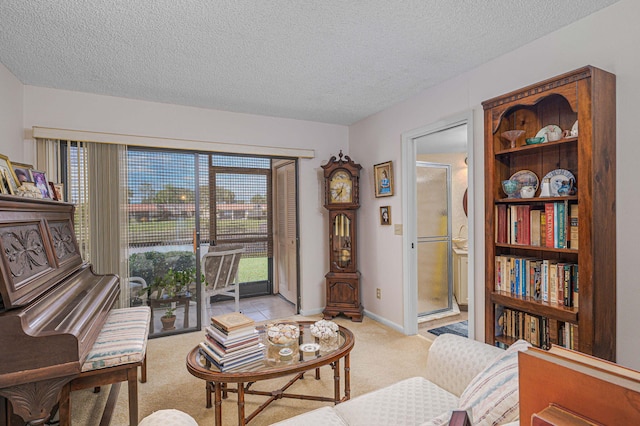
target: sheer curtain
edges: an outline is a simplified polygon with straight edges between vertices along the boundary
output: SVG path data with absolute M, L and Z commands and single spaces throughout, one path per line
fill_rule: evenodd
M 121 277 L 120 288 L 119 307 L 129 307 L 128 264 L 128 233 L 126 145 L 121 145 L 86 142 L 77 142 L 46 139 L 37 139 L 37 167 L 45 172 L 51 180 L 66 181 L 68 200 L 76 205 L 75 230 L 83 259 L 91 263 L 95 272 L 99 274 L 117 274 Z

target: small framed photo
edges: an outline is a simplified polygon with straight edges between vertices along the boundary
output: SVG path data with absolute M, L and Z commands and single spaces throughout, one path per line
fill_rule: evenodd
M 60 183 L 52 183 L 53 182 L 50 183 L 53 188 L 53 194 L 55 198 L 55 200 L 63 202 L 65 201 L 64 192 L 64 184 Z
M 392 160 L 387 162 L 374 165 L 375 196 L 376 197 L 393 196 L 393 177 Z
M 381 206 L 380 209 L 380 224 L 383 225 L 391 225 L 391 207 L 389 206 Z
M 12 165 L 7 156 L 0 154 L 0 177 L 2 181 L 2 193 L 7 194 L 17 194 L 17 190 L 19 185 L 18 180 L 15 173 Z
M 13 166 L 14 172 L 17 178 L 19 186 L 20 185 L 21 185 L 25 182 L 33 182 L 29 170 L 33 167 L 23 167 L 19 166 L 14 163 Z
M 51 193 L 46 176 L 45 172 L 32 169 L 30 171 L 32 180 L 37 188 L 41 193 L 44 199 L 52 199 Z

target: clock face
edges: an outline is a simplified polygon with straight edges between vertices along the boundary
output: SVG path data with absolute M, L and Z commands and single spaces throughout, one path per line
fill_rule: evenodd
M 347 203 L 352 202 L 352 189 L 353 183 L 350 174 L 342 170 L 337 170 L 332 176 L 329 183 L 330 198 L 328 202 L 335 203 Z

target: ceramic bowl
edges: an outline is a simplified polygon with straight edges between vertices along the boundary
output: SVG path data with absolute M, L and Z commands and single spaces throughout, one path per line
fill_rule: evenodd
M 543 137 L 535 137 L 531 138 L 527 138 L 525 141 L 527 145 L 538 144 L 543 142 L 545 138 Z
M 518 184 L 516 181 L 510 180 L 503 180 L 502 182 L 502 186 L 503 190 L 508 197 L 509 198 L 514 198 L 514 194 L 515 194 L 517 190 Z

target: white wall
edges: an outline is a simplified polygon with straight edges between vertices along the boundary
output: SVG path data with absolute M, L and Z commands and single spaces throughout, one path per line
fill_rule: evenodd
M 640 311 L 637 307 L 640 297 L 636 260 L 640 233 L 636 217 L 640 207 L 640 189 L 633 178 L 640 154 L 637 118 L 640 113 L 640 55 L 636 54 L 640 38 L 637 18 L 640 14 L 640 3 L 635 0 L 624 0 L 514 51 L 493 60 L 459 77 L 443 83 L 393 107 L 350 126 L 350 155 L 363 165 L 360 252 L 360 263 L 363 274 L 363 305 L 371 314 L 402 325 L 403 312 L 402 293 L 402 238 L 393 234 L 393 230 L 377 226 L 376 213 L 381 202 L 373 196 L 371 169 L 374 164 L 392 159 L 396 168 L 396 194 L 400 194 L 401 134 L 471 109 L 474 114 L 474 169 L 475 192 L 474 200 L 475 220 L 475 272 L 476 336 L 483 336 L 484 277 L 483 174 L 483 118 L 482 101 L 585 65 L 592 65 L 617 74 L 617 341 L 617 358 L 619 363 L 640 369 L 640 340 L 637 329 L 640 318 Z M 384 199 L 384 204 L 391 204 L 396 218 L 401 217 L 402 200 L 397 196 Z M 376 301 L 374 290 L 381 287 L 383 298 Z
M 234 113 L 150 102 L 29 86 L 24 87 L 24 102 L 25 108 L 24 127 L 27 131 L 36 126 L 193 140 L 297 148 L 314 149 L 316 156 L 312 159 L 304 159 L 299 161 L 299 197 L 302 312 L 307 313 L 320 312 L 324 307 L 324 276 L 328 271 L 326 210 L 323 206 L 321 171 L 320 166 L 341 149 L 348 153 L 348 127 L 304 121 Z M 27 139 L 25 143 L 29 148 L 29 161 L 33 161 L 33 143 Z
M 25 158 L 22 141 L 23 139 L 23 129 L 22 125 L 23 117 L 23 85 L 4 65 L 0 64 L 0 154 L 8 156 L 11 161 L 24 162 Z

